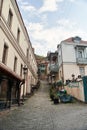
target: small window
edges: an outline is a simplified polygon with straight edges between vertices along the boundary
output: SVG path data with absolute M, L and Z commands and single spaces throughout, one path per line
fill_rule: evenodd
M 82 76 L 86 75 L 85 74 L 85 68 L 83 67 L 79 67 L 81 77 Z
M 22 77 L 23 69 L 23 65 L 21 63 L 20 74 L 21 78 Z
M 8 51 L 8 47 L 5 43 L 3 51 L 2 63 L 6 64 L 7 60 Z
M 14 70 L 13 68 L 14 72 L 16 72 L 17 66 L 17 57 L 15 55 L 14 62 Z
M 10 28 L 12 24 L 12 20 L 13 14 L 11 10 L 12 9 L 9 9 L 8 20 L 8 24 Z
M 0 16 L 1 14 L 3 2 L 3 0 L 0 0 Z
M 27 60 L 29 55 L 29 51 L 28 47 L 26 52 Z
M 17 40 L 19 44 L 20 34 L 20 29 L 18 27 L 17 32 Z
M 0 8 L 1 10 L 2 1 L 3 0 L 0 0 Z
M 62 76 L 62 72 L 60 70 L 60 79 Z
M 78 51 L 78 58 L 82 58 L 83 56 L 83 52 L 82 51 Z

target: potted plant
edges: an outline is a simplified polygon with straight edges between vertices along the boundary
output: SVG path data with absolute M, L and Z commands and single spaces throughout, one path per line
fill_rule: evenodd
M 50 97 L 53 101 L 54 99 L 54 95 L 55 91 L 53 87 L 51 87 L 50 90 Z
M 58 104 L 59 102 L 59 98 L 57 92 L 55 92 L 54 97 L 54 104 Z

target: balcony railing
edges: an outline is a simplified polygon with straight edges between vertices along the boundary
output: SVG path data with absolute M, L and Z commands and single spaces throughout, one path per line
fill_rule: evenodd
M 45 71 L 47 69 L 44 67 L 39 67 L 39 68 L 41 71 Z
M 52 64 L 49 66 L 50 72 L 58 72 L 58 64 Z
M 87 58 L 77 58 L 76 60 L 77 64 L 87 64 Z

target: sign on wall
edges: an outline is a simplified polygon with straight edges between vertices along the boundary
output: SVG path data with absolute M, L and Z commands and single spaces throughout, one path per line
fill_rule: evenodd
M 70 82 L 68 85 L 68 87 L 79 87 L 79 82 Z

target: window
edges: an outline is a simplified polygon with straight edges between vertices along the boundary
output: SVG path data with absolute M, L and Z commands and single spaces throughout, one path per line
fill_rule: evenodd
M 13 68 L 14 72 L 16 72 L 17 66 L 17 57 L 15 55 L 14 62 L 14 70 Z
M 9 10 L 8 19 L 8 23 L 9 27 L 11 27 L 13 14 L 10 8 Z
M 7 60 L 8 48 L 8 47 L 5 43 L 3 51 L 2 63 L 6 64 Z
M 17 32 L 17 40 L 19 44 L 20 34 L 20 29 L 18 27 Z
M 23 69 L 23 65 L 21 63 L 20 74 L 21 78 L 22 77 Z
M 1 10 L 2 1 L 3 0 L 0 0 L 0 8 Z
M 83 67 L 79 67 L 81 77 L 82 76 L 86 75 L 85 74 L 85 68 Z
M 3 0 L 0 0 L 0 16 L 1 14 L 2 8 Z
M 28 60 L 29 51 L 28 47 L 26 53 L 27 58 Z
M 62 76 L 62 72 L 60 70 L 60 79 Z
M 78 58 L 82 58 L 82 51 L 78 51 Z
M 80 43 L 81 42 L 81 38 L 77 36 L 73 38 L 73 41 L 77 43 Z

